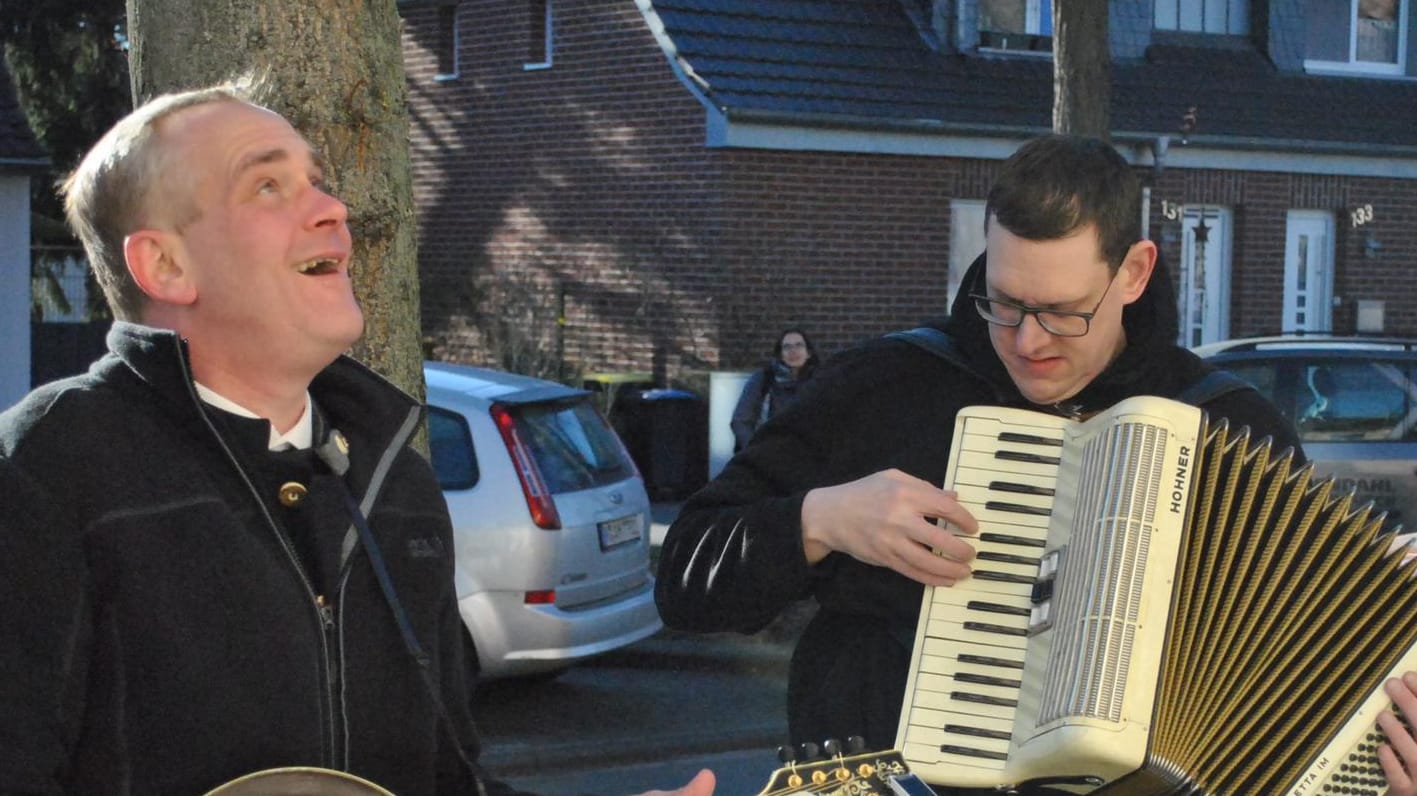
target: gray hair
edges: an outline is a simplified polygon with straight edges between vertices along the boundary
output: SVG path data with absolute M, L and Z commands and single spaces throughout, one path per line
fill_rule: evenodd
M 184 109 L 217 102 L 237 102 L 262 107 L 257 99 L 263 89 L 263 80 L 249 76 L 202 88 L 160 95 L 138 107 L 110 128 L 86 154 L 76 169 L 59 183 L 68 223 L 84 246 L 96 278 L 116 319 L 139 321 L 147 299 L 127 269 L 123 252 L 125 236 L 134 231 L 164 221 L 178 228 L 199 218 L 199 210 L 191 200 L 191 190 L 177 190 L 171 179 L 178 176 L 169 161 L 171 153 L 161 145 L 159 126 L 162 120 Z

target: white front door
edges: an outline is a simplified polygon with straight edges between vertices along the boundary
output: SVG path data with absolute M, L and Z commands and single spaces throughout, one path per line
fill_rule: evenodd
M 1231 213 L 1228 208 L 1209 205 L 1185 205 L 1182 216 L 1182 230 L 1179 298 L 1181 345 L 1188 347 L 1228 339 L 1229 302 L 1228 294 L 1232 235 Z
M 1284 302 L 1281 332 L 1332 332 L 1332 268 L 1334 249 L 1334 222 L 1332 214 L 1324 211 L 1306 210 L 1290 210 L 1287 215 L 1284 284 Z

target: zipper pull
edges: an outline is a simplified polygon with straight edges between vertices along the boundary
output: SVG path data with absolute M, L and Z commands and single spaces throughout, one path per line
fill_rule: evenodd
M 328 602 L 323 594 L 316 596 L 316 605 L 319 611 L 326 629 L 333 629 L 335 624 L 334 619 L 333 608 Z

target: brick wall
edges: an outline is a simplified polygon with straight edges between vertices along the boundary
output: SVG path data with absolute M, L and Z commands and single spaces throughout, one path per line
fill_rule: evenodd
M 826 352 L 945 311 L 951 198 L 984 198 L 997 162 L 901 156 L 705 148 L 705 110 L 674 75 L 634 3 L 623 0 L 557 0 L 553 67 L 525 70 L 531 21 L 515 1 L 465 0 L 459 6 L 461 76 L 435 83 L 436 10 L 416 7 L 405 12 L 425 332 L 436 356 L 567 378 L 594 370 L 648 369 L 665 379 L 713 367 L 742 367 L 761 359 L 782 326 L 801 325 Z M 1417 182 L 1170 169 L 1155 182 L 1151 229 L 1162 240 L 1161 201 L 1222 204 L 1235 213 L 1231 335 L 1275 331 L 1281 314 L 1285 211 L 1291 208 L 1328 208 L 1338 217 L 1335 328 L 1351 329 L 1356 298 L 1386 298 L 1388 330 L 1417 333 L 1417 292 L 1407 286 L 1407 266 L 1417 260 Z M 1347 226 L 1351 209 L 1372 203 L 1376 219 L 1356 233 Z M 1367 257 L 1361 242 L 1370 229 L 1383 245 Z M 1174 263 L 1179 243 L 1162 246 Z
M 435 10 L 416 9 L 406 13 L 406 38 L 419 221 L 425 327 L 438 355 L 458 360 L 507 364 L 507 351 L 524 341 L 573 371 L 628 367 L 665 369 L 717 360 L 717 335 L 705 322 L 713 310 L 700 286 L 713 278 L 717 209 L 710 193 L 711 154 L 702 147 L 703 110 L 675 78 L 632 2 L 557 2 L 552 68 L 524 70 L 530 21 L 515 3 L 487 0 L 460 4 L 461 76 L 445 83 L 432 81 L 435 60 L 423 43 L 434 41 Z M 506 326 L 476 319 L 480 303 L 483 312 L 505 317 Z
M 1277 333 L 1281 330 L 1287 212 L 1292 209 L 1321 210 L 1335 215 L 1335 240 L 1333 294 L 1339 300 L 1332 313 L 1333 331 L 1354 333 L 1358 300 L 1385 300 L 1385 332 L 1417 336 L 1417 181 L 1394 179 L 1258 172 L 1186 171 L 1168 170 L 1154 183 L 1151 224 L 1152 237 L 1160 242 L 1163 255 L 1174 267 L 1181 253 L 1177 223 L 1161 217 L 1161 201 L 1223 205 L 1232 211 L 1235 225 L 1230 277 L 1230 337 Z M 1355 228 L 1352 222 L 1354 209 L 1372 205 L 1373 220 Z M 1372 252 L 1364 245 L 1371 233 L 1381 246 Z

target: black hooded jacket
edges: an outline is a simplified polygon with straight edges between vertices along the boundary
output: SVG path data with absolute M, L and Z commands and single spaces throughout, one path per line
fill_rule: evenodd
M 802 499 L 811 488 L 842 484 L 892 467 L 936 484 L 944 481 L 957 411 L 968 405 L 1002 405 L 1071 414 L 1093 412 L 1140 393 L 1174 398 L 1214 369 L 1177 344 L 1177 313 L 1169 277 L 1159 263 L 1145 293 L 1123 311 L 1128 345 L 1114 363 L 1063 407 L 1036 407 L 1022 398 L 991 346 L 987 326 L 965 295 L 956 300 L 951 317 L 939 326 L 951 336 L 964 362 L 954 363 L 900 339 L 881 338 L 831 358 L 806 385 L 798 403 L 763 426 L 753 441 L 713 481 L 687 501 L 663 542 L 656 597 L 665 624 L 684 630 L 756 632 L 794 601 L 813 596 L 820 606 L 794 651 L 788 694 L 790 732 L 795 743 L 863 735 L 872 748 L 889 748 L 894 742 L 923 586 L 894 572 L 835 552 L 814 566 L 805 561 L 800 519 Z M 1279 448 L 1299 446 L 1291 425 L 1257 391 L 1246 389 L 1223 394 L 1204 406 L 1210 416 L 1250 427 L 1253 437 L 1271 436 Z M 965 285 L 983 265 L 982 255 L 971 267 Z

